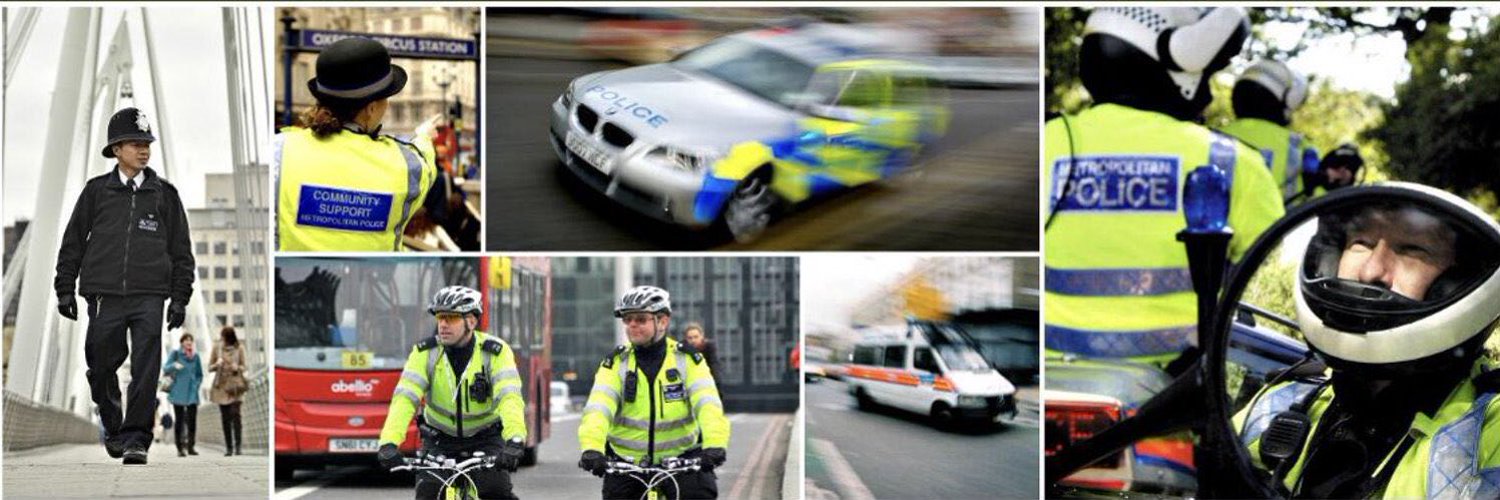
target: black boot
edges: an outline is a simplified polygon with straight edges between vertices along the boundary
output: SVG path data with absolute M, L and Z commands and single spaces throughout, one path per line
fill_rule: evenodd
M 225 447 L 225 452 L 224 456 L 232 456 L 234 453 L 234 437 L 232 433 L 232 426 L 228 419 L 224 419 L 222 425 Z
M 198 454 L 195 449 L 195 432 L 191 432 L 188 434 L 187 449 L 187 454 L 197 456 Z

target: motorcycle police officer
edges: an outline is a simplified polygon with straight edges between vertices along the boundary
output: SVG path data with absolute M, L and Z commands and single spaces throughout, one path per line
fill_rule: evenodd
M 716 385 L 703 355 L 667 336 L 671 313 L 670 296 L 664 289 L 651 286 L 637 286 L 620 296 L 613 313 L 624 322 L 630 342 L 607 356 L 596 373 L 593 386 L 580 421 L 579 438 L 582 451 L 579 467 L 603 478 L 602 498 L 641 498 L 645 486 L 633 478 L 613 474 L 605 476 L 607 460 L 624 460 L 642 466 L 659 463 L 664 458 L 700 455 L 706 468 L 677 476 L 666 496 L 688 499 L 717 498 L 715 468 L 726 462 L 731 426 L 725 415 Z
M 1303 135 L 1289 129 L 1292 115 L 1306 100 L 1308 93 L 1307 79 L 1278 60 L 1262 60 L 1247 68 L 1237 80 L 1232 92 L 1232 104 L 1236 119 L 1224 127 L 1221 131 L 1235 137 L 1256 149 L 1270 169 L 1272 179 L 1278 186 L 1277 192 L 1287 205 L 1295 204 L 1304 190 L 1303 175 L 1304 161 L 1316 161 L 1316 153 Z
M 1294 291 L 1298 325 L 1322 366 L 1294 371 L 1296 379 L 1264 388 L 1233 420 L 1253 459 L 1294 496 L 1318 498 L 1500 498 L 1500 376 L 1484 358 L 1484 345 L 1500 318 L 1500 228 L 1491 217 L 1459 197 L 1425 186 L 1390 184 L 1432 201 L 1428 204 L 1405 201 L 1361 205 L 1320 216 L 1297 275 Z
M 436 293 L 427 308 L 437 321 L 437 334 L 415 344 L 405 364 L 380 435 L 378 458 L 387 469 L 404 464 L 398 446 L 404 441 L 417 408 L 423 408 L 420 425 L 423 453 L 457 458 L 459 453 L 483 452 L 487 456 L 498 457 L 497 468 L 482 468 L 470 474 L 482 498 L 515 498 L 508 472 L 515 472 L 523 455 L 527 432 L 521 382 L 510 346 L 502 340 L 475 329 L 482 310 L 482 295 L 476 290 L 461 286 L 448 286 Z M 442 484 L 430 475 L 420 474 L 416 489 L 416 499 L 430 499 L 436 497 Z
M 404 69 L 391 63 L 386 47 L 368 38 L 354 37 L 338 41 L 321 52 L 316 63 L 317 76 L 307 82 L 318 103 L 302 115 L 303 126 L 286 127 L 274 138 L 272 170 L 277 197 L 276 233 L 277 249 L 288 251 L 403 251 L 403 231 L 439 179 L 427 124 L 419 128 L 411 144 L 378 132 L 388 106 L 388 98 L 402 90 L 408 78 Z M 446 202 L 437 195 L 430 203 Z
M 1236 260 L 1267 227 L 1285 212 L 1261 154 L 1235 140 L 1194 123 L 1211 100 L 1208 79 L 1239 53 L 1250 30 L 1242 8 L 1101 7 L 1093 11 L 1087 20 L 1080 55 L 1081 78 L 1096 104 L 1075 116 L 1060 117 L 1046 122 L 1045 172 L 1050 188 L 1050 209 L 1045 229 L 1045 334 L 1047 349 L 1097 357 L 1126 358 L 1163 366 L 1192 345 L 1196 330 L 1196 305 L 1184 247 L 1175 237 L 1185 227 L 1181 193 L 1187 174 L 1198 166 L 1211 165 L 1222 171 L 1229 182 L 1228 220 L 1235 233 L 1228 249 Z
M 76 322 L 79 313 L 74 291 L 86 299 L 89 319 L 84 348 L 92 400 L 96 404 L 105 436 L 105 448 L 111 458 L 123 458 L 123 463 L 145 465 L 155 423 L 157 399 L 155 395 L 161 369 L 161 340 L 164 300 L 171 300 L 166 313 L 167 330 L 179 328 L 186 319 L 186 307 L 193 294 L 195 265 L 187 217 L 176 188 L 148 166 L 154 136 L 145 114 L 132 107 L 115 112 L 108 123 L 108 142 L 101 154 L 118 162 L 110 172 L 90 179 L 82 190 L 65 229 L 58 254 L 54 286 L 61 315 Z M 120 385 L 116 372 L 129 355 L 132 376 L 126 392 L 127 406 L 122 410 Z

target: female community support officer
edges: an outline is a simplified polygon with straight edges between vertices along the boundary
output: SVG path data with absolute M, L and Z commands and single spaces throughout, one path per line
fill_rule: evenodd
M 316 60 L 316 75 L 307 86 L 318 102 L 301 115 L 301 125 L 286 127 L 274 138 L 273 173 L 276 189 L 277 249 L 286 251 L 402 251 L 402 233 L 438 178 L 428 124 L 419 127 L 411 143 L 378 132 L 389 105 L 387 99 L 403 90 L 407 80 L 405 69 L 393 64 L 386 48 L 372 39 L 355 37 L 339 41 L 326 48 Z

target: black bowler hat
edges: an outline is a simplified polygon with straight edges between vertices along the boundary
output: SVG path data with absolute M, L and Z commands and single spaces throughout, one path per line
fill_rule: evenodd
M 407 81 L 407 75 L 404 69 L 391 63 L 390 55 L 384 46 L 370 38 L 350 37 L 339 41 L 325 48 L 318 57 L 316 63 L 316 76 L 308 81 L 308 89 L 321 102 L 359 105 L 395 95 L 403 89 Z
M 157 139 L 153 135 L 145 113 L 135 108 L 131 107 L 119 110 L 110 119 L 107 130 L 107 143 L 102 152 L 103 156 L 107 158 L 115 158 L 112 147 L 117 144 L 130 141 L 138 141 L 153 142 Z

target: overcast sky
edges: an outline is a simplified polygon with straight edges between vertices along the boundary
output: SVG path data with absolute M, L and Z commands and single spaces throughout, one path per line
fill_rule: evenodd
M 802 302 L 801 307 L 802 322 L 809 327 L 805 331 L 816 325 L 835 326 L 847 326 L 855 303 L 887 285 L 911 268 L 920 257 L 906 255 L 864 254 L 814 254 L 801 257 Z
M 164 7 L 147 9 L 159 67 L 157 73 L 162 89 L 152 91 L 140 8 L 103 8 L 100 41 L 101 64 L 123 14 L 129 30 L 134 57 L 131 79 L 135 93 L 134 106 L 146 111 L 158 141 L 153 146 L 153 165 L 168 162 L 168 179 L 178 186 L 187 207 L 203 206 L 203 176 L 207 173 L 227 173 L 232 170 L 222 11 L 215 7 Z M 13 78 L 5 87 L 4 186 L 3 222 L 7 225 L 36 211 L 38 181 L 43 173 L 58 173 L 64 166 L 59 161 L 42 158 L 67 9 L 43 8 Z M 252 92 L 258 109 L 252 115 L 254 131 L 270 130 L 266 93 L 267 80 L 260 72 L 269 61 L 261 48 L 253 80 L 242 85 L 244 92 Z M 65 194 L 45 194 L 46 199 L 71 203 L 80 186 L 73 183 Z M 265 33 L 252 16 L 253 46 L 264 47 Z M 94 132 L 101 135 L 113 110 L 101 111 Z M 91 158 L 100 158 L 103 143 L 81 145 Z M 157 116 L 155 103 L 160 95 L 165 105 L 166 136 L 162 135 L 163 117 Z M 112 161 L 94 166 L 89 178 L 113 167 Z M 123 99 L 117 101 L 116 109 L 133 105 Z M 256 9 L 250 12 L 266 17 L 268 10 Z M 17 9 L 10 9 L 9 20 L 15 21 Z M 266 144 L 269 139 L 262 132 L 258 141 Z M 259 19 L 261 23 L 275 22 L 270 16 Z

